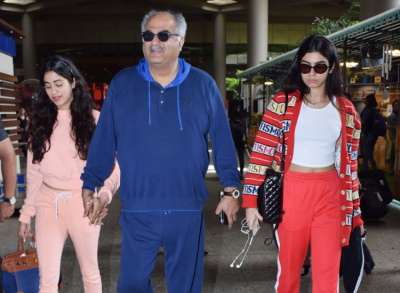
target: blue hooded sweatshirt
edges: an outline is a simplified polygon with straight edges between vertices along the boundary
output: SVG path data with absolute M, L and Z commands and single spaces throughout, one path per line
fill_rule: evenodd
M 217 173 L 223 186 L 240 186 L 235 151 L 226 115 L 218 89 L 213 79 L 206 73 L 180 59 L 177 76 L 169 85 L 163 87 L 153 79 L 150 73 L 148 64 L 143 58 L 137 66 L 125 69 L 118 73 L 111 82 L 108 94 L 103 106 L 97 126 L 90 145 L 86 167 L 81 177 L 84 188 L 91 190 L 102 185 L 111 172 L 116 158 L 120 166 L 121 174 L 120 196 L 123 212 L 137 212 L 167 210 L 172 211 L 197 211 L 202 209 L 207 198 L 207 191 L 204 179 L 209 165 L 208 142 L 209 134 L 213 145 L 214 160 Z

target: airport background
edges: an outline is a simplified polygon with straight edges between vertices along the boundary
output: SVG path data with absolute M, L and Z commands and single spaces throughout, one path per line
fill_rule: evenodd
M 392 112 L 392 104 L 400 98 L 400 1 L 394 0 L 295 0 L 278 1 L 274 0 L 217 0 L 213 1 L 199 0 L 144 1 L 128 0 L 0 0 L 0 113 L 18 154 L 18 193 L 20 205 L 25 191 L 23 109 L 35 95 L 39 85 L 37 73 L 41 60 L 51 54 L 58 53 L 72 58 L 84 74 L 91 87 L 94 100 L 100 109 L 111 79 L 120 69 L 133 65 L 141 58 L 140 20 L 150 8 L 171 9 L 183 12 L 189 26 L 182 55 L 188 62 L 205 70 L 214 76 L 227 106 L 232 99 L 241 100 L 245 108 L 248 145 L 250 146 L 261 114 L 273 94 L 277 90 L 298 45 L 304 37 L 315 31 L 328 35 L 337 46 L 341 58 L 345 91 L 350 93 L 355 104 L 362 107 L 364 98 L 370 93 L 376 93 L 380 111 L 387 118 Z M 239 232 L 239 223 L 229 231 L 218 223 L 213 213 L 220 187 L 211 164 L 207 178 L 210 200 L 205 212 L 207 229 L 206 285 L 203 292 L 272 292 L 276 267 L 274 246 L 263 245 L 265 237 L 269 237 L 269 227 L 264 227 L 241 270 L 230 269 L 228 265 L 244 244 L 245 236 Z M 380 137 L 375 149 L 375 158 L 379 169 L 383 170 L 396 199 L 389 205 L 387 215 L 378 220 L 367 222 L 368 244 L 377 264 L 373 273 L 365 277 L 360 292 L 397 292 L 400 288 L 400 203 L 400 129 L 398 125 L 394 142 L 387 137 Z M 119 266 L 118 199 L 113 202 L 110 214 L 103 229 L 100 244 L 100 259 L 106 292 L 114 292 Z M 64 254 L 63 268 L 64 284 L 63 292 L 81 292 L 79 270 L 70 244 Z M 0 255 L 13 251 L 16 244 L 17 221 L 15 217 L 4 224 L 0 224 Z M 158 292 L 165 292 L 162 282 L 162 253 L 153 279 Z M 308 276 L 302 290 L 307 293 L 311 287 Z M 394 158 L 388 157 L 389 145 L 394 145 Z

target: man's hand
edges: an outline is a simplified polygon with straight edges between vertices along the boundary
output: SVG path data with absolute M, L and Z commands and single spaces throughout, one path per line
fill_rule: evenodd
M 90 190 L 86 189 L 82 189 L 82 197 L 84 212 L 84 217 L 90 217 L 88 216 L 92 213 L 94 201 L 94 192 Z
M 102 224 L 102 221 L 108 213 L 108 210 L 106 206 L 108 205 L 109 198 L 107 194 L 108 193 L 102 192 L 99 196 L 93 199 L 93 202 L 92 209 L 88 216 L 89 216 L 90 222 L 91 224 L 100 225 Z
M 2 222 L 6 219 L 12 216 L 14 212 L 15 208 L 15 206 L 10 204 L 11 203 L 6 202 L 2 202 L 1 204 L 0 202 L 0 222 Z
M 223 211 L 226 214 L 229 228 L 231 228 L 233 224 L 237 219 L 237 214 L 240 208 L 239 199 L 234 199 L 233 197 L 229 196 L 223 196 L 217 206 L 216 211 L 215 209 L 215 214 L 218 215 Z
M 258 231 L 260 229 L 260 225 L 259 222 L 262 222 L 263 218 L 262 217 L 259 213 L 257 208 L 246 208 L 246 221 L 249 228 L 253 233 L 255 235 Z
M 30 224 L 22 223 L 20 223 L 18 236 L 23 239 L 24 243 L 26 240 L 27 239 L 32 237 L 31 228 Z

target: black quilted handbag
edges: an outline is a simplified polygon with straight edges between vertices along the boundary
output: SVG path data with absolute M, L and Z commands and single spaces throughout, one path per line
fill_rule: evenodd
M 266 178 L 263 184 L 259 187 L 258 192 L 258 210 L 262 217 L 264 222 L 271 224 L 278 224 L 281 222 L 283 213 L 282 207 L 283 203 L 283 185 L 284 163 L 286 150 L 284 142 L 284 132 L 282 129 L 281 139 L 282 151 L 282 155 L 280 165 L 280 173 L 272 169 L 267 169 L 266 174 Z M 288 101 L 288 97 L 286 94 L 285 109 L 285 114 L 287 109 Z
M 259 212 L 263 218 L 263 221 L 270 224 L 277 224 L 281 222 L 282 216 L 282 207 L 283 181 L 283 177 L 282 173 L 277 172 L 271 169 L 268 169 L 265 182 L 259 187 L 258 192 L 258 208 Z

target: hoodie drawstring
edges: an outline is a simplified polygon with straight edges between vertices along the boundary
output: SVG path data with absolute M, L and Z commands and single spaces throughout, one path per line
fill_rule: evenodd
M 56 219 L 57 220 L 58 220 L 59 214 L 59 201 L 61 200 L 70 198 L 72 195 L 72 193 L 67 191 L 63 191 L 56 194 L 55 201 L 55 209 L 56 215 L 55 213 Z
M 180 126 L 180 130 L 183 131 L 182 119 L 181 117 L 180 100 L 180 90 L 179 92 L 180 87 L 178 84 L 177 89 L 177 110 L 179 126 Z
M 151 90 L 150 81 L 148 81 L 148 124 L 151 125 Z

